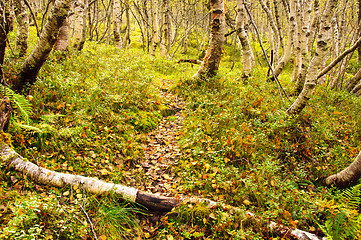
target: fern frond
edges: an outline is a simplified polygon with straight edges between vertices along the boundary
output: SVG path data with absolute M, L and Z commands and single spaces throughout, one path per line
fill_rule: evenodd
M 22 129 L 23 130 L 34 133 L 44 133 L 44 131 L 37 127 L 29 125 L 22 124 L 18 122 L 13 122 L 14 127 L 18 127 Z
M 13 90 L 2 85 L 0 87 L 0 92 L 5 96 L 9 97 L 10 100 L 14 108 L 17 109 L 17 114 L 13 115 L 14 118 L 24 121 L 26 124 L 30 124 L 31 121 L 30 116 L 32 113 L 32 107 L 30 102 L 23 95 L 15 93 Z

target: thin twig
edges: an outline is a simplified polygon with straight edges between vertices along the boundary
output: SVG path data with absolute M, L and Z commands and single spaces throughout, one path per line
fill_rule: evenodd
M 185 37 L 187 36 L 189 31 L 195 27 L 196 25 L 197 24 L 205 19 L 210 13 L 210 11 L 207 12 L 209 13 L 207 13 L 198 21 L 186 30 L 185 33 L 180 40 L 180 41 L 177 47 L 173 53 L 170 57 L 171 60 L 173 58 L 175 54 L 178 50 Z
M 339 62 L 344 59 L 344 57 L 350 53 L 354 52 L 358 46 L 359 47 L 361 44 L 361 36 L 355 43 L 355 44 L 348 49 L 346 50 L 341 54 L 331 63 L 326 67 L 318 74 L 317 79 L 321 78 L 323 76 L 327 73 Z
M 28 8 L 33 18 L 34 23 L 37 31 L 37 36 L 40 37 L 40 31 L 38 26 L 36 17 L 30 5 L 27 0 L 24 0 L 24 1 Z
M 94 237 L 96 240 L 98 239 L 95 231 L 94 228 L 93 224 L 90 219 L 88 215 L 82 205 L 79 203 L 79 205 L 86 217 L 91 227 Z
M 288 101 L 292 103 L 292 101 L 290 100 L 288 95 L 277 78 L 277 76 L 276 76 L 273 68 L 269 60 L 266 52 L 262 43 L 262 41 L 259 34 L 258 29 L 248 8 L 246 4 L 243 0 L 243 3 L 246 11 L 249 16 L 249 17 L 254 28 L 259 42 L 266 60 L 270 69 L 271 69 L 272 74 L 277 86 L 278 90 L 283 102 L 284 102 L 281 90 L 282 90 L 288 100 Z

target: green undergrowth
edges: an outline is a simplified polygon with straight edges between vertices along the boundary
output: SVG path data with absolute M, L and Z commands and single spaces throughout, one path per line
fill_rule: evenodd
M 250 79 L 242 80 L 239 74 L 221 70 L 219 76 L 206 81 L 181 79 L 174 91 L 187 99 L 189 112 L 181 140 L 181 145 L 187 155 L 180 161 L 180 170 L 183 175 L 181 189 L 189 195 L 197 195 L 218 201 L 222 201 L 251 211 L 266 219 L 316 233 L 323 231 L 336 239 L 347 239 L 351 236 L 356 237 L 360 232 L 360 221 L 355 207 L 341 207 L 342 201 L 334 200 L 344 193 L 323 187 L 322 179 L 346 167 L 356 156 L 360 150 L 359 144 L 361 123 L 359 117 L 361 102 L 354 96 L 342 91 L 331 91 L 325 86 L 319 86 L 308 107 L 299 116 L 289 116 L 284 111 L 291 105 L 286 99 L 282 99 L 274 82 L 266 82 L 265 73 L 255 71 Z M 247 239 L 258 234 L 250 236 L 246 229 L 239 229 L 234 236 L 227 233 L 233 226 L 229 225 L 223 236 L 241 239 Z M 285 89 L 289 91 L 293 85 L 286 80 L 280 79 Z M 332 206 L 324 205 L 326 201 L 334 201 Z M 356 229 L 350 234 L 347 227 Z M 332 207 L 340 210 L 337 214 Z M 339 226 L 334 224 L 340 220 Z M 344 237 L 337 238 L 338 234 Z
M 199 52 L 190 47 L 191 56 L 177 54 L 173 60 L 157 57 L 151 57 L 138 48 L 132 48 L 128 51 L 120 51 L 113 46 L 88 42 L 82 52 L 52 53 L 42 69 L 38 80 L 26 98 L 13 94 L 11 98 L 15 107 L 9 130 L 15 150 L 27 159 L 50 170 L 93 177 L 112 182 L 134 185 L 144 179 L 144 175 L 131 169 L 143 156 L 143 150 L 147 140 L 146 134 L 156 129 L 161 119 L 174 120 L 173 112 L 161 98 L 157 89 L 164 79 L 174 81 L 171 91 L 185 99 L 187 107 L 184 112 L 186 117 L 179 141 L 182 148 L 182 155 L 174 170 L 181 178 L 181 182 L 177 183 L 177 192 L 190 196 L 200 196 L 240 208 L 238 212 L 219 207 L 210 209 L 200 204 L 186 203 L 161 219 L 161 226 L 155 232 L 139 230 L 140 222 L 135 216 L 144 215 L 137 207 L 118 203 L 119 199 L 113 196 L 92 196 L 80 188 L 66 187 L 62 189 L 38 185 L 23 175 L 8 169 L 4 163 L 0 163 L 0 239 L 92 239 L 93 235 L 90 219 L 98 236 L 107 239 L 133 238 L 180 239 L 278 239 L 263 224 L 248 217 L 246 212 L 250 211 L 263 219 L 298 228 L 334 239 L 350 239 L 360 237 L 360 224 L 359 209 L 361 198 L 359 183 L 344 191 L 323 187 L 322 179 L 342 169 L 351 162 L 360 150 L 361 126 L 359 115 L 361 108 L 361 100 L 343 91 L 332 91 L 325 86 L 319 86 L 304 111 L 299 116 L 289 116 L 285 112 L 292 102 L 281 96 L 275 82 L 267 82 L 266 69 L 257 66 L 249 79 L 241 78 L 241 65 L 237 62 L 231 71 L 233 46 L 226 45 L 219 74 L 215 78 L 204 80 L 194 80 L 190 78 L 197 70 L 198 66 L 185 63 L 176 65 L 176 58 L 196 58 Z M 12 81 L 21 64 L 8 51 L 4 69 L 6 78 Z M 279 79 L 287 92 L 291 92 L 293 85 L 290 81 L 291 69 L 286 69 Z M 236 58 L 241 57 L 238 50 Z

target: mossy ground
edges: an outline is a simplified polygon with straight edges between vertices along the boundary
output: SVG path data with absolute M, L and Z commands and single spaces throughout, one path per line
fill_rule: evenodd
M 65 55 L 53 52 L 42 69 L 37 82 L 30 91 L 32 97 L 28 98 L 33 108 L 30 122 L 10 125 L 11 140 L 18 153 L 41 166 L 53 170 L 95 177 L 114 182 L 127 184 L 133 179 L 141 179 L 142 175 L 132 176 L 132 168 L 143 155 L 142 144 L 146 141 L 145 134 L 157 128 L 159 121 L 164 115 L 164 104 L 156 88 L 164 78 L 173 82 L 172 93 L 182 96 L 187 105 L 186 117 L 179 141 L 182 148 L 182 157 L 173 170 L 183 179 L 178 184 L 177 192 L 186 195 L 195 195 L 226 203 L 257 214 L 262 218 L 320 234 L 320 227 L 331 236 L 346 238 L 360 236 L 360 220 L 358 216 L 358 207 L 348 203 L 341 191 L 324 187 L 321 180 L 347 166 L 360 150 L 361 124 L 359 116 L 361 108 L 361 100 L 343 91 L 330 91 L 327 86 L 319 86 L 306 109 L 299 116 L 288 116 L 285 112 L 290 103 L 280 97 L 275 83 L 266 81 L 266 69 L 257 66 L 248 80 L 241 79 L 241 66 L 237 62 L 234 69 L 230 71 L 232 46 L 226 46 L 219 73 L 215 78 L 202 81 L 190 79 L 199 66 L 187 64 L 176 64 L 176 58 L 186 57 L 177 55 L 172 61 L 161 57 L 151 57 L 135 45 L 128 51 L 120 51 L 113 46 L 88 42 L 82 52 L 70 52 Z M 259 225 L 250 221 L 242 214 L 230 213 L 220 209 L 211 210 L 199 205 L 185 205 L 164 218 L 160 228 L 134 231 L 139 223 L 133 216 L 140 213 L 128 206 L 118 205 L 119 199 L 113 196 L 90 196 L 81 189 L 68 188 L 60 189 L 35 184 L 21 174 L 7 169 L 2 163 L 0 175 L 0 237 L 7 239 L 87 239 L 93 236 L 82 206 L 93 221 L 98 235 L 117 240 L 120 236 L 132 238 L 138 235 L 162 239 L 260 239 L 273 237 Z M 21 64 L 8 52 L 5 69 L 7 78 L 11 80 Z M 281 77 L 281 82 L 287 91 L 292 90 L 289 68 Z M 357 199 L 357 189 L 347 192 Z M 357 231 L 349 230 L 349 226 L 355 227 Z M 198 53 L 192 49 L 194 56 Z

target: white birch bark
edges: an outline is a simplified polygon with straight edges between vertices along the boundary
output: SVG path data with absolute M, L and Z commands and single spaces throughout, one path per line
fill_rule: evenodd
M 289 5 L 290 11 L 288 15 L 288 23 L 289 27 L 288 32 L 287 41 L 285 49 L 281 59 L 280 60 L 274 71 L 275 72 L 275 76 L 278 77 L 281 73 L 284 68 L 289 61 L 291 57 L 294 44 L 294 38 L 296 26 L 295 8 L 294 1 L 292 0 L 289 3 Z
M 22 0 L 13 0 L 14 6 L 14 10 L 17 23 L 17 29 L 16 44 L 16 48 L 19 54 L 19 56 L 24 56 L 26 53 L 28 47 L 29 27 L 29 18 L 27 12 L 26 6 Z
M 243 3 L 243 0 L 237 0 L 237 9 L 236 28 L 238 37 L 241 43 L 243 56 L 243 71 L 242 76 L 247 77 L 250 75 L 254 62 L 253 54 L 248 34 L 246 33 L 245 26 L 245 11 Z
M 157 47 L 159 44 L 159 17 L 158 4 L 158 0 L 152 0 L 152 13 L 153 31 L 153 37 L 151 46 L 151 50 L 150 52 L 151 56 L 155 56 L 155 54 Z
M 74 2 L 73 8 L 74 12 L 73 21 L 73 42 L 72 44 L 74 49 L 79 50 L 81 50 L 81 43 L 83 32 L 83 25 L 87 23 L 84 23 L 84 15 L 86 14 L 85 11 L 84 0 L 78 0 Z
M 2 160 L 11 168 L 13 168 L 17 171 L 23 172 L 25 175 L 34 181 L 42 184 L 54 186 L 59 187 L 63 187 L 67 185 L 76 186 L 83 188 L 90 193 L 95 194 L 101 194 L 113 192 L 122 197 L 122 198 L 131 202 L 135 202 L 138 190 L 134 188 L 125 186 L 118 184 L 110 183 L 100 180 L 93 178 L 86 177 L 78 175 L 66 174 L 53 171 L 40 167 L 33 163 L 26 161 L 7 145 L 3 145 L 1 148 L 1 152 Z
M 321 20 L 320 30 L 317 39 L 317 44 L 316 51 L 315 55 L 312 60 L 307 71 L 306 80 L 302 91 L 296 100 L 292 105 L 287 111 L 288 114 L 297 114 L 301 112 L 306 105 L 308 101 L 311 97 L 317 84 L 317 77 L 321 67 L 328 52 L 329 44 L 332 36 L 331 35 L 332 30 L 331 27 L 331 21 L 337 7 L 338 0 L 329 0 L 326 5 L 325 9 L 324 14 Z
M 118 0 L 114 0 L 113 25 L 113 30 L 115 45 L 120 49 L 122 49 L 122 41 L 120 33 L 121 21 L 122 16 L 121 12 L 121 8 L 120 1 Z
M 224 43 L 225 27 L 225 11 L 224 0 L 211 0 L 211 9 L 212 13 L 211 20 L 212 18 L 211 28 L 210 39 L 208 47 L 205 56 L 201 65 L 197 72 L 192 78 L 205 77 L 212 77 L 217 73 L 219 66 L 221 58 Z
M 163 18 L 162 16 L 163 22 L 163 34 L 161 39 L 160 48 L 160 55 L 163 56 L 167 56 L 169 53 L 171 45 L 171 33 L 169 17 L 168 0 L 163 0 Z
M 273 32 L 271 33 L 273 38 L 272 44 L 273 42 L 274 46 L 274 55 L 275 63 L 278 63 L 279 57 L 279 53 L 280 47 L 284 48 L 279 29 L 277 27 L 271 11 L 269 7 L 267 6 L 263 0 L 259 0 L 260 4 L 261 4 L 262 8 L 266 14 L 271 27 Z
M 299 0 L 298 3 L 299 8 L 302 9 L 303 7 L 303 14 L 301 14 L 301 19 L 300 24 L 303 24 L 299 28 L 300 33 L 300 37 L 299 41 L 300 51 L 299 68 L 296 82 L 296 86 L 295 93 L 298 94 L 302 91 L 306 76 L 308 67 L 309 65 L 309 61 L 310 53 L 308 52 L 309 30 L 310 23 L 310 19 L 312 8 L 311 0 L 309 0 L 303 1 Z
M 319 10 L 319 0 L 314 0 L 313 9 L 313 19 L 310 28 L 310 34 L 308 48 L 308 52 L 311 53 L 312 53 L 313 47 L 314 42 L 316 38 L 316 34 L 318 30 L 319 26 L 319 21 L 320 17 Z

